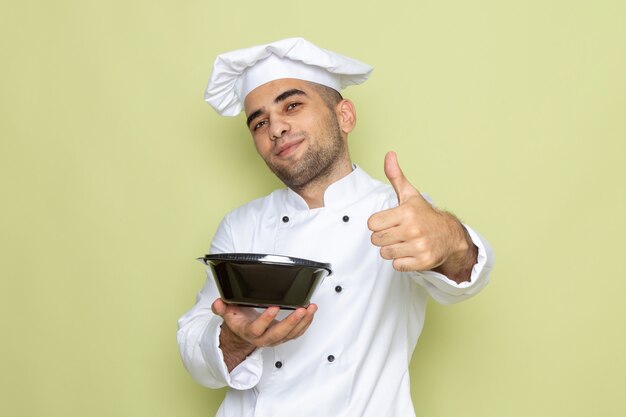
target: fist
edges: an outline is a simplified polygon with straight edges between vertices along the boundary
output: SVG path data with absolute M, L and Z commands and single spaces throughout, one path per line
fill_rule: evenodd
M 380 248 L 380 254 L 384 259 L 393 260 L 393 267 L 399 271 L 422 271 L 435 269 L 443 264 L 451 255 L 467 248 L 467 244 L 463 227 L 454 217 L 445 212 L 435 209 L 408 180 L 404 175 L 398 163 L 397 156 L 393 151 L 386 154 L 384 166 L 385 174 L 396 193 L 398 198 L 398 206 L 375 213 L 368 219 L 368 227 L 372 232 L 371 239 L 372 243 Z

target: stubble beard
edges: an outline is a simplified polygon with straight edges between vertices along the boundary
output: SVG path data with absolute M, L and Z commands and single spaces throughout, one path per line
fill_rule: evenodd
M 336 119 L 333 115 L 329 115 L 324 123 L 325 127 L 321 133 L 327 140 L 320 140 L 313 143 L 312 147 L 308 148 L 302 157 L 289 166 L 280 166 L 273 164 L 267 160 L 265 162 L 272 172 L 288 187 L 295 191 L 302 190 L 315 183 L 319 183 L 332 174 L 345 153 L 346 144 L 341 135 L 340 127 Z M 309 141 L 309 135 L 306 131 L 299 135 L 305 138 L 304 142 Z

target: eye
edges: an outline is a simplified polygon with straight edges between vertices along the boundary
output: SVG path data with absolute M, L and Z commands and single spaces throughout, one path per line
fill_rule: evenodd
M 291 102 L 293 103 L 289 103 L 286 108 L 288 111 L 291 110 L 292 110 L 301 105 L 303 103 L 297 102 Z
M 252 130 L 255 131 L 259 129 L 265 125 L 267 124 L 267 120 L 264 119 L 255 124 Z

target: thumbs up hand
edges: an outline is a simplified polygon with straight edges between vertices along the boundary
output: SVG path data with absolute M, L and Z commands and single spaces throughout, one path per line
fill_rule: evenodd
M 393 260 L 393 268 L 399 271 L 418 271 L 435 270 L 458 282 L 469 280 L 472 268 L 477 258 L 477 249 L 465 229 L 455 217 L 446 212 L 435 209 L 405 177 L 400 167 L 395 152 L 388 152 L 385 158 L 385 173 L 398 197 L 399 206 L 373 214 L 368 221 L 368 227 L 372 231 L 371 240 L 373 244 L 381 248 L 380 253 L 384 259 Z

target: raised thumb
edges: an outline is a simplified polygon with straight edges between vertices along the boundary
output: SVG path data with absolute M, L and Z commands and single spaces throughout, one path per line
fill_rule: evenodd
M 419 194 L 419 192 L 408 180 L 404 175 L 401 169 L 395 152 L 392 151 L 387 153 L 385 157 L 384 168 L 385 174 L 396 193 L 400 204 L 407 200 L 408 198 Z

